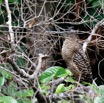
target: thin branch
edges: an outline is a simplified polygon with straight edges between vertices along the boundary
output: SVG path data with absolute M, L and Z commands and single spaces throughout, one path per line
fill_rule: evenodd
M 52 95 L 55 91 L 57 87 L 60 83 L 64 82 L 65 78 L 63 77 L 64 78 L 60 78 L 56 80 L 54 80 L 48 83 L 50 86 L 51 84 L 51 88 L 50 92 Z
M 39 72 L 41 69 L 43 65 L 44 59 L 45 61 L 48 57 L 48 55 L 39 54 L 38 64 L 36 68 L 36 69 L 32 75 L 30 75 L 30 78 L 34 78 Z
M 10 35 L 11 45 L 11 46 L 14 51 L 14 33 L 12 27 L 12 21 L 11 12 L 9 7 L 8 0 L 5 0 L 5 3 L 8 16 L 8 22 L 7 22 L 9 30 Z
M 47 101 L 52 100 L 52 101 L 56 101 L 64 99 L 73 100 L 73 97 L 75 102 L 76 100 L 76 103 L 84 103 L 84 99 L 83 97 L 82 99 L 78 96 L 81 95 L 85 94 L 83 95 L 88 94 L 89 94 L 91 98 L 89 99 L 93 99 L 96 95 L 95 93 L 90 86 L 86 87 L 87 86 L 82 86 L 75 89 L 75 90 L 62 93 L 58 94 L 54 94 L 48 95 L 46 96 L 47 100 Z
M 103 19 L 97 23 L 93 29 L 89 36 L 85 41 L 83 45 L 83 51 L 85 52 L 87 48 L 87 47 L 91 40 L 94 34 L 95 36 L 96 32 L 96 29 L 97 31 L 98 27 L 104 23 L 104 19 Z
M 41 93 L 39 89 L 35 86 L 33 88 L 35 95 L 35 96 L 37 99 L 39 103 L 48 103 L 50 102 L 47 102 L 46 97 L 45 95 Z
M 7 57 L 7 62 L 11 64 L 14 70 L 23 76 L 29 78 L 29 79 L 33 79 L 38 75 L 39 71 L 41 68 L 43 64 L 43 61 L 47 59 L 47 55 L 39 54 L 38 67 L 37 65 L 36 69 L 32 75 L 30 75 L 24 71 L 24 70 L 19 68 L 17 64 L 12 60 L 8 58 Z

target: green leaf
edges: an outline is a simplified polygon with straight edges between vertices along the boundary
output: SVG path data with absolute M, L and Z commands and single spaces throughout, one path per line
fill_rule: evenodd
M 56 94 L 64 92 L 66 92 L 66 88 L 65 88 L 64 84 L 59 84 L 61 85 L 57 85 L 59 86 L 57 87 L 55 92 Z
M 10 95 L 15 96 L 15 94 L 17 91 L 17 84 L 12 81 L 11 82 L 8 86 L 8 88 L 4 87 L 2 89 L 3 93 L 7 95 Z
M 98 88 L 99 89 L 98 92 L 99 93 L 102 95 L 104 95 L 104 85 L 100 85 Z
M 32 103 L 31 100 L 26 98 L 27 99 L 22 99 L 21 97 L 18 101 L 18 103 Z M 33 102 L 34 103 L 36 103 L 34 99 Z
M 50 91 L 49 92 L 50 86 L 51 85 L 46 85 L 41 83 L 39 86 L 40 91 L 46 95 L 48 95 Z
M 0 0 L 0 5 L 3 1 L 4 0 Z
M 64 81 L 74 83 L 77 82 L 71 77 L 69 77 Z
M 55 74 L 51 74 L 45 73 L 46 74 L 42 74 L 40 77 L 40 82 L 44 83 L 47 82 L 48 82 L 53 79 L 54 75 Z
M 0 86 L 4 85 L 5 79 L 4 77 L 0 77 Z
M 0 98 L 0 103 L 17 103 L 17 102 L 13 97 L 7 96 L 3 96 L 1 97 Z
M 17 97 L 24 97 L 22 98 L 26 97 L 30 97 L 33 96 L 34 93 L 33 90 L 22 90 L 15 93 L 16 98 Z
M 68 69 L 66 69 L 67 75 L 72 76 L 73 75 L 71 71 Z
M 9 2 L 14 3 L 16 1 L 14 0 L 9 0 Z
M 10 80 L 13 78 L 13 75 L 7 71 L 0 69 L 0 75 L 1 73 L 3 77 Z
M 54 78 L 55 77 L 62 77 L 66 75 L 67 74 L 65 70 L 64 69 L 64 68 L 58 66 L 55 66 L 51 67 L 47 69 L 43 72 L 39 78 L 41 83 L 42 81 L 43 83 L 48 82 Z M 61 71 L 62 71 L 62 72 L 61 73 Z
M 68 90 L 73 90 L 71 89 L 75 88 L 75 86 L 71 84 L 70 84 L 68 88 L 67 86 Z
M 55 77 L 66 77 L 67 75 L 67 73 L 65 69 L 61 67 L 58 67 L 58 71 L 56 72 Z
M 24 66 L 26 63 L 25 59 L 21 57 L 18 57 L 16 61 L 17 65 L 20 66 Z
M 92 2 L 92 6 L 95 7 L 100 6 L 100 1 L 98 0 L 93 0 Z
M 94 103 L 104 103 L 104 96 L 99 96 L 97 97 L 94 98 Z
M 97 91 L 99 92 L 97 92 L 98 96 L 94 98 L 94 103 L 104 103 L 104 85 L 100 85 L 98 88 L 98 90 Z

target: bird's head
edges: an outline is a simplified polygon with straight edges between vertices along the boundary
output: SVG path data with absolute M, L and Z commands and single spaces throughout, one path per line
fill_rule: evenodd
M 71 26 L 70 28 L 69 28 L 64 32 L 64 36 L 65 38 L 74 39 L 78 39 L 78 37 L 77 33 L 74 29 L 73 30 Z

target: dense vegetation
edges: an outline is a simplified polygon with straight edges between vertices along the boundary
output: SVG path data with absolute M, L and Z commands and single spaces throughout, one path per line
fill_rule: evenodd
M 103 60 L 104 56 L 103 49 L 104 51 L 104 43 L 103 39 L 104 27 L 104 0 L 29 0 L 0 0 L 0 103 L 70 103 L 104 103 L 104 75 L 103 77 L 104 69 L 103 71 L 104 64 Z M 79 36 L 83 46 L 83 50 L 87 52 L 90 60 L 92 69 L 93 77 L 93 82 L 92 84 L 85 82 L 81 83 L 75 79 L 73 75 L 70 70 L 68 70 L 65 63 L 62 59 L 61 54 L 61 49 L 64 37 L 64 33 L 69 27 L 73 27 Z

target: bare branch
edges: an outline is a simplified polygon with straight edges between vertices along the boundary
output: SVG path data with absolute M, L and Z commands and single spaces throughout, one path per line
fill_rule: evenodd
M 17 64 L 12 60 L 8 58 L 7 61 L 8 62 L 12 65 L 14 70 L 23 76 L 29 78 L 30 79 L 34 79 L 36 75 L 36 78 L 43 64 L 43 61 L 47 59 L 48 56 L 47 55 L 39 54 L 38 67 L 37 65 L 36 69 L 32 75 L 30 75 L 24 71 L 24 70 L 19 68 Z
M 65 78 L 63 77 L 64 78 L 60 78 L 56 80 L 54 80 L 48 83 L 49 85 L 50 83 L 51 87 L 50 93 L 53 94 L 55 91 L 57 87 L 60 83 L 64 82 Z
M 45 61 L 48 57 L 48 55 L 39 54 L 38 64 L 35 71 L 34 72 L 29 78 L 33 78 L 38 74 L 41 69 L 43 65 L 44 59 Z
M 91 88 L 91 87 L 82 86 L 75 89 L 75 90 L 62 93 L 58 94 L 54 94 L 48 95 L 46 96 L 47 100 L 57 101 L 60 100 L 64 99 L 73 100 L 73 97 L 75 102 L 76 100 L 76 103 L 84 103 L 84 99 L 83 97 L 81 101 L 81 97 L 80 99 L 79 95 L 87 94 L 91 95 L 92 100 L 96 94 L 95 93 Z
M 103 19 L 97 23 L 93 29 L 89 36 L 85 41 L 83 45 L 83 51 L 85 52 L 87 48 L 87 47 L 91 40 L 93 36 L 94 34 L 95 36 L 96 31 L 100 25 L 103 25 L 104 21 L 104 19 Z
M 10 35 L 11 45 L 11 46 L 14 51 L 14 32 L 12 28 L 12 21 L 11 12 L 9 7 L 8 0 L 5 0 L 6 9 L 8 14 L 8 22 L 7 22 L 9 30 Z

